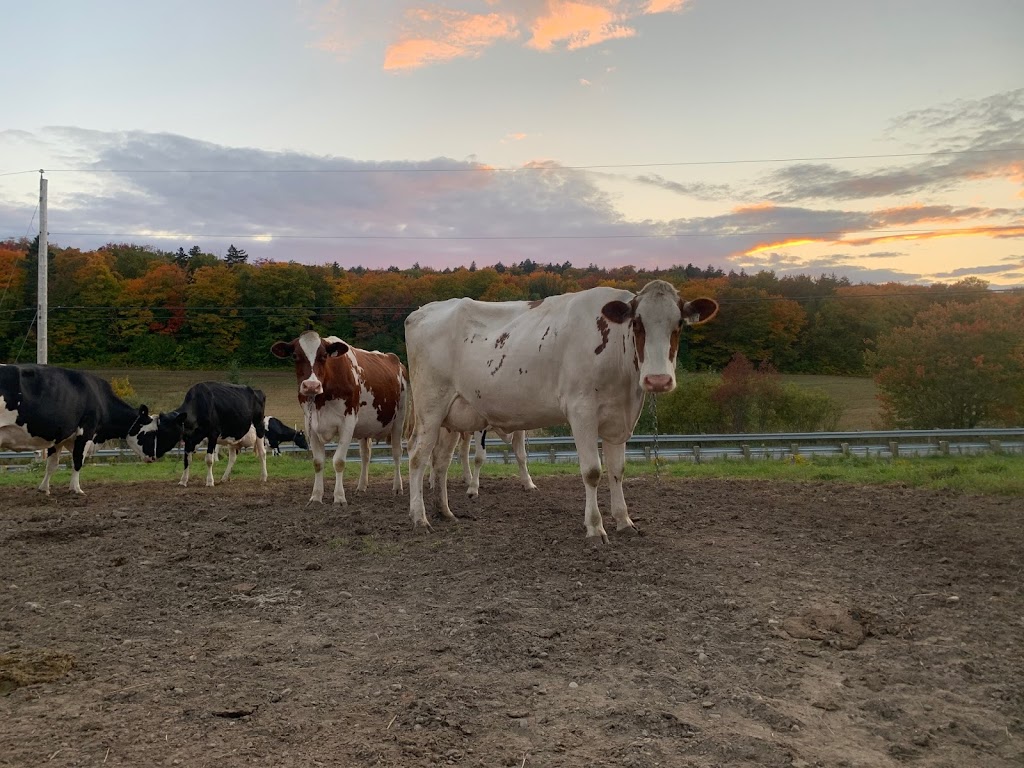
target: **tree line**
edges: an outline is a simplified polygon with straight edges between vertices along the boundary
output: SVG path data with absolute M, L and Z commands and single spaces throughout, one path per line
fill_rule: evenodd
M 276 364 L 268 350 L 274 341 L 293 338 L 308 326 L 366 348 L 405 354 L 403 323 L 410 310 L 432 301 L 462 296 L 485 300 L 534 300 L 605 284 L 636 291 L 652 278 L 673 282 L 684 297 L 712 296 L 721 304 L 719 319 L 685 333 L 678 360 L 683 371 L 720 372 L 738 355 L 783 373 L 875 375 L 883 388 L 919 389 L 928 360 L 908 373 L 887 372 L 894 362 L 914 358 L 925 348 L 938 359 L 954 352 L 942 342 L 955 324 L 959 348 L 976 350 L 969 364 L 970 376 L 957 384 L 958 390 L 977 388 L 995 376 L 1004 392 L 1015 389 L 1011 379 L 1024 362 L 1024 350 L 1013 339 L 1024 338 L 1020 297 L 995 295 L 985 282 L 971 277 L 956 283 L 919 286 L 896 283 L 854 284 L 844 277 L 732 272 L 689 264 L 660 269 L 579 267 L 569 264 L 520 263 L 438 270 L 427 267 L 373 269 L 254 260 L 232 244 L 223 256 L 204 252 L 197 246 L 167 252 L 144 244 L 110 243 L 93 251 L 49 246 L 49 359 L 52 364 L 75 366 L 193 368 L 271 367 Z M 25 362 L 34 359 L 38 239 L 0 240 L 0 360 Z M 886 402 L 892 423 L 906 423 L 910 407 L 892 392 Z M 932 410 L 960 409 L 970 423 L 974 406 L 933 401 Z M 1000 351 L 978 352 L 976 341 L 987 334 Z M 1017 407 L 995 406 L 976 418 L 987 419 L 1000 410 L 1004 419 Z M 930 330 L 914 330 L 924 318 Z

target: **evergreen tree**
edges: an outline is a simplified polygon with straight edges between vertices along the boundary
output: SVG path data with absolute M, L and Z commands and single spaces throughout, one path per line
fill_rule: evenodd
M 237 249 L 232 243 L 227 250 L 225 261 L 229 266 L 234 266 L 238 264 L 243 264 L 247 262 L 248 256 L 247 252 L 242 249 Z

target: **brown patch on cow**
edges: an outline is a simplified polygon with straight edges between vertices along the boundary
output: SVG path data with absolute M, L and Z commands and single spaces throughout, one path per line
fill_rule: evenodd
M 543 303 L 544 299 L 529 301 L 528 305 L 530 309 L 537 308 Z
M 676 359 L 679 343 L 680 335 L 680 331 L 678 330 L 673 331 L 670 337 L 670 344 L 669 355 L 670 361 L 675 361 Z
M 608 322 L 603 315 L 599 315 L 596 320 L 596 324 L 598 329 L 601 334 L 602 340 L 600 344 L 595 349 L 595 354 L 600 355 L 604 350 L 607 347 L 610 333 L 610 328 Z
M 502 355 L 502 356 L 496 367 L 491 371 L 491 375 L 493 376 L 499 371 L 503 364 L 506 358 L 506 355 Z M 494 361 L 489 361 L 488 366 L 489 364 Z
M 632 313 L 631 306 L 621 301 L 615 300 L 608 303 L 602 307 L 601 314 L 610 321 L 619 324 L 623 323 Z
M 631 323 L 636 342 L 636 346 L 638 361 L 643 364 L 645 357 L 646 331 L 641 317 L 635 315 Z
M 405 384 L 404 368 L 397 356 L 391 353 L 384 355 L 377 353 L 353 349 L 363 374 L 363 384 L 373 395 L 378 422 L 385 427 L 395 419 Z
M 505 332 L 499 336 L 495 343 L 495 348 L 502 348 L 509 337 L 509 333 Z

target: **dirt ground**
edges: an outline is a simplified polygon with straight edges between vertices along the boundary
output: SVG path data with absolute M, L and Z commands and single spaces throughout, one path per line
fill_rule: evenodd
M 390 481 L 377 481 L 347 509 L 305 505 L 312 481 L 233 482 L 212 489 L 161 483 L 102 485 L 85 481 L 86 498 L 7 488 L 0 503 L 0 694 L 0 764 L 15 766 L 715 766 L 1024 766 L 1024 501 L 907 489 L 735 481 L 637 479 L 627 484 L 627 500 L 641 534 L 616 534 L 609 518 L 610 545 L 595 548 L 583 539 L 583 484 L 577 477 L 539 478 L 540 490 L 528 495 L 512 480 L 485 480 L 481 500 L 470 506 L 452 474 L 456 523 L 435 522 L 432 534 L 412 531 L 405 498 L 390 497 Z

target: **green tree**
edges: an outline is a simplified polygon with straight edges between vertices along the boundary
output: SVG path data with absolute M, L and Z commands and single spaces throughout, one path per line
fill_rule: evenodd
M 919 313 L 909 327 L 894 329 L 878 338 L 877 349 L 867 355 L 868 367 L 874 372 L 883 407 L 883 417 L 888 425 L 903 428 L 970 428 L 986 425 L 1016 425 L 1024 415 L 1024 299 L 1009 297 L 993 297 L 979 301 L 933 305 Z
M 234 266 L 246 263 L 248 259 L 248 255 L 246 251 L 242 249 L 237 249 L 232 243 L 227 250 L 225 258 L 225 262 L 230 266 Z

